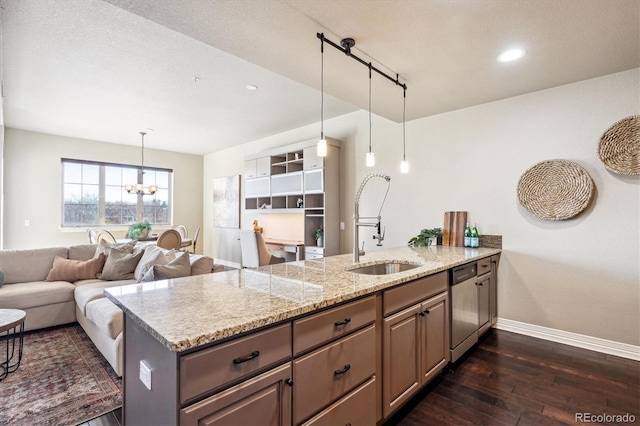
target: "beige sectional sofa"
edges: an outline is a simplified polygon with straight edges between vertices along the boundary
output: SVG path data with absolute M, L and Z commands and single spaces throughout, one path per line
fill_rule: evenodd
M 154 245 L 130 244 L 132 255 L 121 254 L 122 245 L 114 246 L 102 243 L 101 247 L 96 244 L 21 250 L 0 250 L 0 268 L 4 275 L 4 283 L 0 283 L 0 308 L 16 308 L 26 311 L 25 330 L 32 330 L 70 323 L 77 321 L 118 375 L 122 375 L 123 314 L 121 310 L 104 296 L 104 288 L 136 283 L 142 279 L 146 281 L 215 272 L 225 269 L 220 265 L 215 265 L 210 257 L 161 249 Z M 120 259 L 116 256 L 129 257 L 129 266 L 135 262 L 135 271 L 124 271 L 112 268 L 107 273 L 107 269 Z M 100 270 L 98 277 L 75 280 L 79 270 L 86 275 L 88 268 L 93 275 L 98 263 Z M 104 265 L 100 264 L 101 259 L 95 259 L 104 251 Z M 71 277 L 69 282 L 59 278 L 65 274 Z M 119 276 L 128 278 L 113 280 Z M 189 263 L 185 265 L 187 255 Z

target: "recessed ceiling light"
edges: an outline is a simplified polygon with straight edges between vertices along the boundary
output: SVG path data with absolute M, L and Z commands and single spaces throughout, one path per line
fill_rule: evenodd
M 249 85 L 246 86 L 247 89 L 253 91 L 257 90 L 258 88 L 257 86 L 249 84 Z
M 497 59 L 498 62 L 509 62 L 514 61 L 521 58 L 525 55 L 526 52 L 522 49 L 511 49 L 506 51 L 505 51 L 498 56 Z

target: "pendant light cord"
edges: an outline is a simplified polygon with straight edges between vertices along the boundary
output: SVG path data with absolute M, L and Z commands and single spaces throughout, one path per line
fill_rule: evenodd
M 405 120 L 406 108 L 406 89 L 404 89 L 403 92 L 403 161 L 406 161 L 406 148 L 405 129 L 405 124 L 406 118 Z
M 321 139 L 324 139 L 323 125 L 324 119 L 324 114 L 323 116 L 324 108 L 324 53 L 324 35 L 321 38 Z
M 371 85 L 372 69 L 372 65 L 373 64 L 369 63 L 369 106 L 368 104 L 369 110 L 369 153 L 371 153 L 371 135 L 372 130 L 371 109 Z
M 140 132 L 142 139 L 141 148 L 142 146 L 141 163 L 141 169 L 144 174 L 144 137 L 146 133 L 144 132 Z

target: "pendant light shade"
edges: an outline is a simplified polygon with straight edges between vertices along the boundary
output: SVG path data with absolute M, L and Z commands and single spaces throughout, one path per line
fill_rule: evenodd
M 327 142 L 324 136 L 323 128 L 324 106 L 324 48 L 324 36 L 323 33 L 320 37 L 321 43 L 321 133 L 320 138 L 317 143 L 317 157 L 327 157 Z
M 158 185 L 150 185 L 146 190 L 141 182 L 136 184 L 129 184 L 125 185 L 125 189 L 129 194 L 134 193 L 140 195 L 151 195 L 155 194 L 158 190 Z M 141 177 L 144 173 L 144 137 L 146 134 L 146 132 L 139 132 L 141 136 L 141 164 L 139 170 L 139 180 L 141 180 Z

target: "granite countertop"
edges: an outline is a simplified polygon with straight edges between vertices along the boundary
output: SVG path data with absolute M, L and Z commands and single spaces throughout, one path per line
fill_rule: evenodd
M 357 265 L 352 263 L 352 254 L 347 254 L 260 267 L 256 269 L 243 269 L 104 289 L 106 296 L 142 327 L 171 351 L 180 352 L 304 314 L 438 272 L 478 259 L 500 253 L 500 249 L 437 246 L 417 248 L 402 247 L 372 251 L 361 257 Z M 353 273 L 347 269 L 390 260 L 423 265 L 408 271 L 378 276 Z

